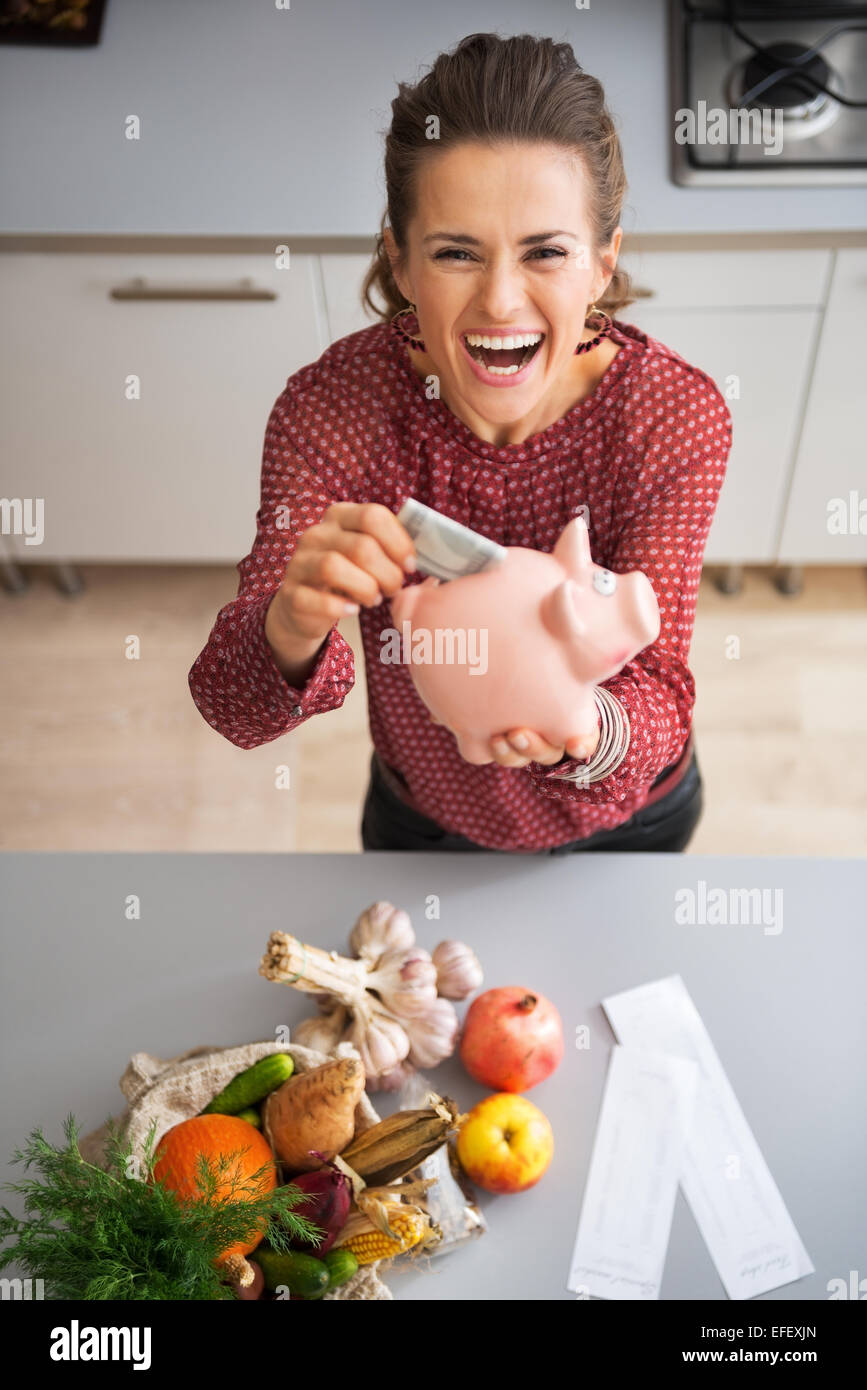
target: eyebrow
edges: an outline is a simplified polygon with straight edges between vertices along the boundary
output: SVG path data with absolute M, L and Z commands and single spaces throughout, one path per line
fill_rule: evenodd
M 427 235 L 423 239 L 423 245 L 435 240 L 444 240 L 456 242 L 464 245 L 477 246 L 482 245 L 481 241 L 468 235 L 443 231 L 439 231 Z M 565 236 L 577 239 L 574 233 L 564 230 L 554 230 L 528 236 L 521 239 L 518 245 L 532 245 L 541 243 L 557 236 Z

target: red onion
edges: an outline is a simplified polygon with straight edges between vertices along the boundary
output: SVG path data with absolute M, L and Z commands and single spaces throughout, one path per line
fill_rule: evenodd
M 311 1241 L 298 1240 L 294 1242 L 298 1248 L 310 1252 L 318 1257 L 328 1252 L 348 1219 L 352 1196 L 351 1185 L 348 1178 L 333 1164 L 328 1164 L 320 1170 L 303 1173 L 291 1179 L 291 1183 L 313 1199 L 298 1205 L 294 1212 L 319 1227 L 324 1234 L 321 1244 L 317 1245 Z

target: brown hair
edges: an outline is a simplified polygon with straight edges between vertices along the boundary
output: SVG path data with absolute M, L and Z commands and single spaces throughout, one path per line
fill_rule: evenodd
M 492 33 L 475 33 L 463 39 L 453 51 L 439 55 L 429 70 L 415 86 L 400 82 L 392 107 L 392 122 L 385 139 L 385 170 L 387 202 L 373 260 L 362 284 L 361 299 L 379 319 L 387 319 L 408 305 L 393 277 L 382 233 L 388 221 L 400 254 L 406 254 L 408 225 L 415 211 L 415 173 L 424 159 L 467 140 L 548 142 L 574 152 L 582 162 L 591 190 L 589 215 L 597 249 L 608 244 L 619 222 L 626 182 L 619 140 L 599 81 L 581 69 L 569 44 L 527 35 L 504 38 Z M 598 306 L 613 314 L 633 301 L 628 274 L 616 268 Z M 437 140 L 427 138 L 428 123 L 434 114 L 440 121 Z M 375 290 L 385 305 L 377 306 L 370 293 Z

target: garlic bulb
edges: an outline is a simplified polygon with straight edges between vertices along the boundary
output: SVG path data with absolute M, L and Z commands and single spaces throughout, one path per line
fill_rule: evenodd
M 431 1069 L 455 1050 L 459 1025 L 451 999 L 463 999 L 482 983 L 482 969 L 474 952 L 460 941 L 449 940 L 439 943 L 433 956 L 417 944 L 408 914 L 386 901 L 376 901 L 360 915 L 351 934 L 351 945 L 360 957 L 350 958 L 303 942 L 284 932 L 272 931 L 260 967 L 261 976 L 312 996 L 321 1014 L 303 1021 L 292 1033 L 298 1042 L 334 1057 L 344 1041 L 362 1058 L 368 1089 L 397 1088 L 416 1068 Z
M 415 936 L 408 913 L 385 901 L 377 901 L 361 913 L 350 935 L 350 946 L 355 955 L 362 958 L 372 969 L 386 951 L 407 949 L 415 943 Z
M 440 995 L 448 999 L 462 1000 L 475 990 L 479 988 L 483 981 L 483 972 L 477 956 L 470 948 L 460 941 L 447 940 L 442 942 L 435 948 L 432 958 L 437 970 L 437 988 Z
M 376 1089 L 390 1092 L 399 1090 L 415 1072 L 415 1068 L 407 1061 L 403 1061 L 390 1071 L 381 1075 L 377 1080 Z
M 332 1008 L 303 1020 L 292 1032 L 292 1040 L 304 1046 L 328 1055 L 332 1053 L 345 1029 L 348 1017 L 348 1010 L 340 1005 L 334 1007 L 332 1001 Z
M 407 1057 L 410 1044 L 409 1038 L 401 1023 L 384 1013 L 372 1010 L 364 1013 L 358 1010 L 342 1036 L 357 1048 L 364 1066 L 368 1084 L 372 1087 L 377 1086 L 380 1075 L 390 1071 Z
M 413 946 L 406 950 L 387 951 L 381 958 L 376 969 L 368 976 L 368 988 L 377 992 L 386 1008 L 401 1017 L 414 1017 L 427 1011 L 437 998 L 437 970 L 429 953 L 418 946 Z
M 409 1036 L 410 1043 L 409 1060 L 413 1066 L 423 1069 L 432 1068 L 451 1055 L 455 1049 L 459 1028 L 458 1018 L 453 1004 L 440 996 L 424 1014 L 404 1021 L 404 1027 Z

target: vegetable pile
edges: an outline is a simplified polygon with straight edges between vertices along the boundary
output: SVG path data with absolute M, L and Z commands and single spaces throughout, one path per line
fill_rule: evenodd
M 239 1074 L 210 1102 L 203 1113 L 175 1124 L 158 1141 L 152 1130 L 142 1159 L 134 1155 L 110 1123 L 103 1168 L 88 1163 L 81 1154 L 73 1117 L 65 1122 L 66 1145 L 53 1147 L 38 1129 L 12 1160 L 40 1174 L 8 1187 L 24 1196 L 24 1218 L 0 1208 L 0 1269 L 14 1263 L 43 1281 L 47 1298 L 76 1300 L 317 1299 L 351 1279 L 361 1265 L 435 1245 L 441 1233 L 417 1199 L 433 1180 L 387 1185 L 408 1174 L 455 1132 L 460 1119 L 453 1103 L 429 1093 L 429 1107 L 402 1112 L 356 1135 L 355 1110 L 366 1079 L 358 1058 L 340 1058 L 296 1076 L 291 1054 L 274 1052 Z
M 153 1127 L 142 1153 L 133 1153 L 111 1121 L 101 1167 L 85 1161 L 71 1115 L 65 1125 L 66 1144 L 55 1148 L 38 1129 L 13 1159 L 39 1175 L 8 1187 L 24 1197 L 24 1217 L 0 1207 L 0 1270 L 14 1263 L 42 1281 L 48 1298 L 77 1300 L 320 1299 L 375 1262 L 444 1245 L 442 1231 L 423 1198 L 438 1179 L 414 1171 L 449 1144 L 467 1117 L 415 1077 L 417 1108 L 402 1110 L 370 1128 L 357 1128 L 364 1088 L 394 1088 L 453 1053 L 459 1026 L 453 1001 L 464 999 L 483 982 L 476 955 L 460 941 L 442 941 L 431 954 L 417 946 L 409 916 L 387 902 L 376 902 L 362 913 L 351 932 L 352 958 L 317 949 L 281 932 L 272 933 L 259 973 L 315 996 L 320 1013 L 294 1031 L 294 1041 L 335 1059 L 297 1075 L 291 1051 L 273 1051 L 231 1079 L 203 1110 L 156 1136 Z M 464 1199 L 450 1178 L 441 1177 L 437 1213 L 459 1210 Z

